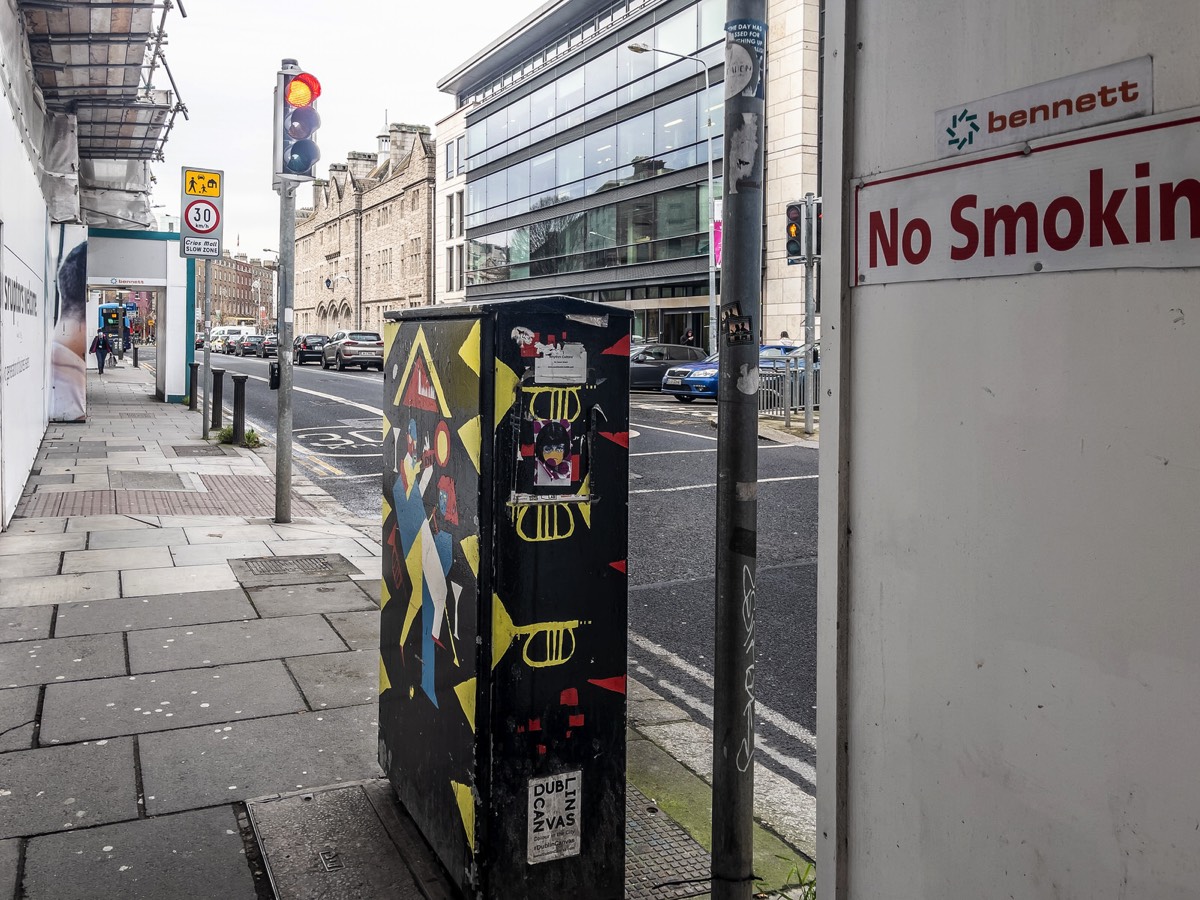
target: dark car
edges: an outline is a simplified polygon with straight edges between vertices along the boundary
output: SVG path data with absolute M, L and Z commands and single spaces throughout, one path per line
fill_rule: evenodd
M 194 345 L 197 350 L 203 348 L 205 339 L 203 333 L 201 333 L 196 335 Z
M 383 366 L 383 342 L 380 333 L 365 331 L 336 331 L 322 348 L 322 369 L 334 366 L 340 371 L 351 365 L 358 365 L 364 370 L 371 366 L 382 372 Z
M 278 346 L 278 334 L 270 334 L 265 336 L 263 340 L 259 345 L 257 349 L 257 357 L 264 358 L 277 356 Z
M 253 355 L 257 355 L 258 346 L 265 340 L 263 335 L 245 335 L 238 339 L 234 345 L 235 349 L 235 354 L 241 357 Z
M 292 358 L 293 364 L 303 365 L 308 360 L 322 362 L 322 349 L 329 339 L 326 335 L 314 334 L 303 334 L 295 337 L 293 343 Z
M 686 345 L 656 343 L 642 346 L 634 350 L 630 357 L 630 389 L 659 390 L 662 384 L 663 376 L 669 368 L 683 363 L 703 360 L 707 353 L 703 348 Z

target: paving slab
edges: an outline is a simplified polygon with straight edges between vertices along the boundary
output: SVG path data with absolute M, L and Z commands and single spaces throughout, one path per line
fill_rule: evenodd
M 136 547 L 123 549 L 90 550 L 68 551 L 64 553 L 62 568 L 63 574 L 73 574 L 136 569 L 168 568 L 174 565 L 170 550 L 165 547 Z
M 39 739 L 43 743 L 62 743 L 191 727 L 204 724 L 224 723 L 302 711 L 307 708 L 284 664 L 279 659 L 203 670 L 186 670 L 48 686 L 45 694 Z
M 157 527 L 156 516 L 100 515 L 98 516 L 74 516 L 69 518 L 66 528 L 67 533 L 86 531 L 107 532 L 117 530 L 128 530 L 151 529 Z
M 18 866 L 19 860 L 20 842 L 16 839 L 0 841 L 0 897 L 16 897 Z
M 132 674 L 220 665 L 285 657 L 317 654 L 344 650 L 345 645 L 337 634 L 322 617 L 311 615 L 132 632 L 127 636 L 130 665 Z
M 191 545 L 172 546 L 171 552 L 175 565 L 180 567 L 217 564 L 229 559 L 240 559 L 270 555 L 263 541 L 234 541 Z
M 124 644 L 121 635 L 93 635 L 59 639 L 0 644 L 0 686 L 11 687 L 104 677 L 126 673 Z
M 0 805 L 0 839 L 69 830 L 137 818 L 138 810 L 132 738 L 5 753 L 0 771 L 0 787 L 8 792 Z
M 376 611 L 358 612 L 331 614 L 326 617 L 351 649 L 379 649 L 380 614 L 377 610 Z
M 68 520 L 66 517 L 31 517 L 27 518 L 15 517 L 9 523 L 8 534 L 18 535 L 52 533 L 64 533 Z
M 368 551 L 353 538 L 347 537 L 329 537 L 304 540 L 268 541 L 267 546 L 271 552 L 277 555 L 340 554 L 344 557 L 369 555 Z
M 243 517 L 233 516 L 198 515 L 162 515 L 157 517 L 159 526 L 168 527 L 181 527 L 185 528 L 193 527 L 228 526 L 240 524 L 246 524 L 247 520 Z
M 200 544 L 223 543 L 238 541 L 251 541 L 262 542 L 279 540 L 270 525 L 259 524 L 253 525 L 225 523 L 220 525 L 194 526 L 185 529 L 189 544 Z
M 376 607 L 380 607 L 382 602 L 382 575 L 372 575 L 352 576 L 351 580 L 355 582 L 362 590 L 366 591 L 373 601 Z
M 174 473 L 149 470 L 127 470 L 111 469 L 109 473 L 110 484 L 115 489 L 127 490 L 178 491 L 191 490 L 190 485 L 186 484 L 179 474 Z
M 236 589 L 239 585 L 227 563 L 210 565 L 201 565 L 178 568 L 160 568 L 141 570 L 125 570 L 120 573 L 123 595 L 127 597 L 158 595 L 173 593 Z
M 84 599 L 104 599 L 120 596 L 120 580 L 117 572 L 102 572 L 98 573 L 0 578 L 0 607 L 49 605 Z
M 236 900 L 254 900 L 257 894 L 244 854 L 236 815 L 228 805 L 214 808 L 104 826 L 83 832 L 42 836 L 30 840 L 26 852 L 23 900 Z
M 234 724 L 231 731 L 217 733 L 209 726 L 146 735 L 139 739 L 141 765 L 147 814 L 154 815 L 236 801 L 336 782 L 377 777 L 381 774 L 376 758 L 378 743 L 377 704 L 276 717 Z
M 15 607 L 0 609 L 0 642 L 16 642 L 49 638 L 54 612 L 51 606 L 37 606 L 33 607 Z
M 60 605 L 55 623 L 55 637 L 202 624 L 257 618 L 254 608 L 240 588 L 216 591 L 202 591 L 145 597 L 131 597 Z
M 264 617 L 288 616 L 319 613 L 329 613 L 378 609 L 377 603 L 373 602 L 365 591 L 352 581 L 344 581 L 306 585 L 286 585 L 249 589 L 250 596 L 260 615 Z
M 27 749 L 33 746 L 35 720 L 40 689 L 35 686 L 0 690 L 0 751 Z M 0 897 L 4 897 L 1 890 Z
M 161 547 L 178 544 L 186 544 L 187 540 L 183 528 L 154 528 L 128 529 L 108 531 L 97 530 L 89 533 L 88 550 L 103 550 L 148 547 Z
M 58 574 L 62 558 L 62 553 L 58 551 L 33 553 L 0 557 L 0 570 L 5 578 L 12 577 L 45 576 Z
M 359 536 L 359 532 L 352 527 L 341 523 L 323 522 L 317 523 L 298 523 L 294 521 L 290 524 L 270 525 L 276 536 L 267 540 L 304 540 L 319 539 L 329 537 L 344 537 L 355 538 Z
M 358 651 L 327 654 L 287 659 L 287 665 L 312 709 L 344 707 L 377 702 L 379 694 L 379 651 L 368 648 Z
M 0 556 L 72 550 L 84 550 L 86 543 L 86 536 L 78 533 L 47 533 L 19 534 L 7 532 L 0 535 Z

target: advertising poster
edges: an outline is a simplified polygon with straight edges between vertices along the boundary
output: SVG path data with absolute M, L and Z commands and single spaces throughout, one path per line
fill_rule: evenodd
M 55 278 L 53 286 L 53 329 L 50 344 L 50 385 L 51 389 L 49 417 L 51 421 L 81 421 L 86 416 L 86 353 L 89 334 L 86 311 L 87 232 L 85 226 L 54 226 L 52 234 Z

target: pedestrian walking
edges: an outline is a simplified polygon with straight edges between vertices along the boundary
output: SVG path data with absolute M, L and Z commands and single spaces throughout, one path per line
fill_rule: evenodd
M 112 352 L 112 347 L 108 337 L 102 329 L 98 329 L 88 350 L 96 356 L 98 372 L 101 377 L 104 371 L 105 361 Z

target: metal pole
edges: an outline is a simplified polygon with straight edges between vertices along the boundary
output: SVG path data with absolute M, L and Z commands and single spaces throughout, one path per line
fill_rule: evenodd
M 232 378 L 234 386 L 233 419 L 233 441 L 235 445 L 240 446 L 245 443 L 245 390 L 246 382 L 249 376 L 245 374 L 233 374 Z
M 202 435 L 202 439 L 207 441 L 209 437 L 209 431 L 211 392 L 211 332 L 212 298 L 211 292 L 212 280 L 211 258 L 204 258 L 204 327 L 203 382 Z
M 709 253 L 708 287 L 709 295 L 709 336 L 708 349 L 710 354 L 717 353 L 718 329 L 716 282 L 716 240 L 714 183 L 713 166 L 712 121 L 709 94 L 710 89 L 708 64 L 701 61 L 705 83 L 707 162 Z
M 758 343 L 762 285 L 763 155 L 765 103 L 766 0 L 727 0 L 723 209 L 721 328 L 723 343 L 719 357 L 718 424 L 718 476 L 716 518 L 716 565 L 712 848 L 711 861 L 712 895 L 715 900 L 749 900 L 753 892 L 754 696 L 755 664 L 755 595 L 757 524 Z
M 816 260 L 813 254 L 815 239 L 814 203 L 815 195 L 810 192 L 805 197 L 806 236 L 805 277 L 805 366 L 803 377 L 805 416 L 804 433 L 810 437 L 814 432 L 814 417 L 813 410 L 815 399 L 814 357 L 815 325 L 815 282 Z
M 281 524 L 291 523 L 290 493 L 292 474 L 292 394 L 293 372 L 290 354 L 283 351 L 292 346 L 295 231 L 295 184 L 284 181 L 280 187 L 280 237 L 278 281 L 279 311 L 278 319 L 280 383 L 277 397 L 275 522 Z
M 199 377 L 199 371 L 200 363 L 192 361 L 189 365 L 189 411 L 195 411 L 198 409 L 200 384 Z
M 220 368 L 212 369 L 212 395 L 211 428 L 220 430 L 223 426 L 223 377 L 226 369 Z

